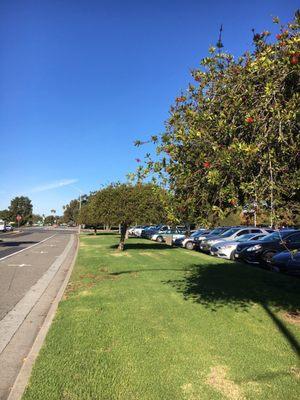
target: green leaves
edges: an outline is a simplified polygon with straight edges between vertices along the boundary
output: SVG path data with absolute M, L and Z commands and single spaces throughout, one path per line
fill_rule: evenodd
M 166 214 L 165 206 L 167 202 L 168 195 L 166 191 L 153 184 L 129 184 L 114 183 L 100 190 L 91 196 L 86 206 L 82 208 L 81 219 L 81 223 L 100 225 L 109 225 L 130 224 L 135 223 L 139 224 L 150 223 L 156 223 L 166 220 Z
M 281 205 L 294 201 L 299 194 L 299 179 L 294 178 L 299 175 L 299 157 L 300 139 L 299 130 L 300 82 L 299 51 L 300 40 L 299 31 L 299 19 L 296 15 L 295 21 L 282 29 L 275 43 L 266 43 L 266 39 L 270 36 L 270 32 L 254 33 L 255 52 L 245 52 L 236 62 L 231 54 L 217 53 L 215 48 L 210 48 L 208 57 L 202 59 L 200 68 L 192 70 L 192 76 L 198 85 L 190 85 L 184 96 L 177 97 L 175 104 L 171 108 L 165 131 L 161 136 L 155 138 L 158 160 L 146 160 L 146 174 L 156 174 L 168 180 L 168 184 L 185 211 L 182 217 L 205 221 L 212 211 L 220 216 L 238 204 L 242 206 L 254 200 L 266 204 Z M 202 166 L 208 161 L 210 168 Z

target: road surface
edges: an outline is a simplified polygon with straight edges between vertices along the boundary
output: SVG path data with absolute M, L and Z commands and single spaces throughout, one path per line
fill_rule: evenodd
M 7 399 L 11 387 L 29 351 L 53 301 L 67 273 L 74 256 L 76 247 L 76 231 L 71 229 L 57 229 L 27 228 L 18 233 L 0 234 L 0 362 L 0 400 Z

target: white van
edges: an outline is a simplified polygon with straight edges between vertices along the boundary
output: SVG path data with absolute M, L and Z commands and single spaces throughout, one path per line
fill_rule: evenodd
M 5 221 L 1 220 L 0 221 L 0 231 L 5 231 L 6 229 L 6 225 Z

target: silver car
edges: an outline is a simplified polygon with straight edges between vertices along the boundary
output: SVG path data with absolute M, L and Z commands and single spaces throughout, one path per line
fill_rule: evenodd
M 258 234 L 258 235 L 254 233 L 249 233 L 251 234 L 246 234 L 241 236 L 234 241 L 227 241 L 219 242 L 212 246 L 210 250 L 210 254 L 221 258 L 233 260 L 235 259 L 235 252 L 237 247 L 239 243 L 259 240 L 267 235 L 264 233 Z
M 210 253 L 210 250 L 212 246 L 219 242 L 230 241 L 235 241 L 240 237 L 247 234 L 253 233 L 258 234 L 262 233 L 264 234 L 268 234 L 269 232 L 264 228 L 251 227 L 247 226 L 249 227 L 234 227 L 228 230 L 227 230 L 222 234 L 220 236 L 216 236 L 210 239 L 206 239 L 201 242 L 200 246 L 200 250 Z

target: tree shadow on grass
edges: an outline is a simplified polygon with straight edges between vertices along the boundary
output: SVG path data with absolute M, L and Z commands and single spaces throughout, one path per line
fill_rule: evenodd
M 173 249 L 171 246 L 164 244 L 149 242 L 134 243 L 130 243 L 126 242 L 125 245 L 124 251 L 129 250 L 135 249 L 138 250 L 153 250 L 151 249 L 158 250 L 166 250 Z M 118 247 L 118 244 L 114 244 L 116 245 L 111 245 L 110 248 L 115 249 L 119 248 Z
M 117 276 L 122 275 L 140 273 L 155 272 L 174 271 L 175 271 L 179 272 L 186 271 L 186 269 L 177 268 L 179 269 L 173 268 L 174 269 L 168 268 L 170 269 L 166 268 L 164 269 L 147 269 L 141 270 L 143 269 L 135 270 L 127 270 L 123 271 L 115 272 L 110 273 L 109 275 Z
M 215 263 L 209 262 L 205 264 L 195 264 L 191 265 L 184 278 L 179 280 L 168 280 L 163 283 L 173 286 L 178 292 L 182 293 L 186 300 L 191 300 L 204 306 L 214 312 L 225 306 L 230 307 L 237 311 L 242 311 L 247 312 L 254 303 L 260 304 L 277 328 L 286 339 L 296 354 L 300 357 L 300 347 L 299 343 L 295 337 L 281 320 L 275 313 L 279 311 L 296 312 L 300 306 L 300 280 L 270 272 L 246 265 L 238 263 L 227 262 L 223 263 Z
M 82 232 L 88 236 L 111 236 L 118 235 L 118 234 L 117 230 L 116 232 L 97 232 L 96 234 L 93 232 L 84 232 L 84 231 Z

